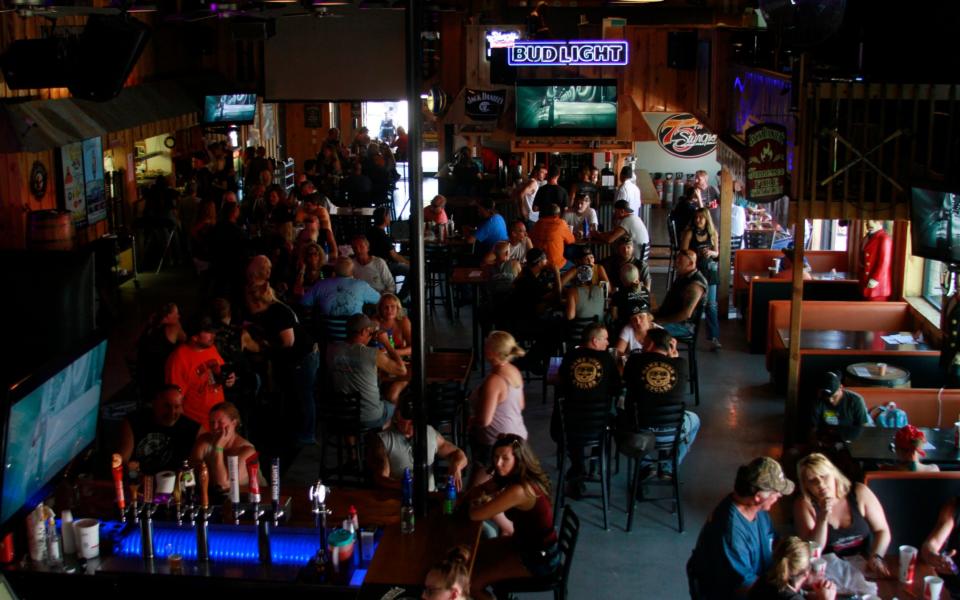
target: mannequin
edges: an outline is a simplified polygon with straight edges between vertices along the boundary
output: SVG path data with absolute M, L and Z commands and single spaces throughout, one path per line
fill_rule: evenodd
M 946 387 L 953 388 L 960 388 L 960 349 L 958 345 L 960 341 L 960 289 L 957 285 L 958 265 L 950 265 L 950 270 L 947 282 L 943 286 L 944 290 L 944 302 L 942 308 L 940 328 L 943 334 L 940 361 L 940 365 L 946 376 Z
M 879 220 L 866 220 L 867 234 L 861 243 L 860 270 L 860 286 L 864 299 L 871 301 L 887 301 L 892 293 L 891 279 L 892 247 L 892 240 L 883 228 L 883 222 Z

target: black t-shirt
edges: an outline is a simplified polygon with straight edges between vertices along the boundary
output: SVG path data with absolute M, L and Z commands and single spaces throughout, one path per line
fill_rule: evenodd
M 271 355 L 275 362 L 286 367 L 295 367 L 314 347 L 314 340 L 306 328 L 302 326 L 293 310 L 281 302 L 274 302 L 265 310 L 250 317 L 257 328 L 257 334 L 269 344 Z M 281 332 L 292 328 L 294 332 L 294 343 L 292 347 L 287 348 L 281 347 L 280 336 Z
M 562 209 L 567 206 L 568 200 L 568 192 L 558 185 L 549 183 L 542 186 L 537 192 L 534 198 L 533 206 L 539 210 L 544 210 L 549 204 L 555 204 Z
M 620 413 L 618 427 L 623 431 L 638 431 L 644 429 L 645 413 L 650 408 L 667 404 L 678 404 L 683 402 L 687 381 L 687 365 L 685 359 L 678 357 L 671 357 L 655 352 L 631 353 L 624 370 L 623 376 L 627 391 L 624 410 Z
M 610 353 L 583 347 L 578 347 L 566 353 L 560 366 L 560 377 L 565 400 L 581 403 L 604 403 L 612 407 L 613 398 L 619 395 L 621 388 L 621 379 L 614 360 Z
M 550 293 L 555 291 L 556 279 L 553 271 L 545 268 L 536 277 L 526 270 L 520 274 L 515 281 L 512 301 L 518 317 L 535 318 L 543 314 L 548 307 L 544 303 L 544 298 Z
M 164 427 L 155 423 L 150 411 L 141 409 L 128 418 L 133 434 L 134 449 L 130 459 L 140 461 L 141 471 L 148 474 L 155 474 L 160 471 L 178 469 L 189 456 L 198 432 L 199 425 L 186 417 L 180 417 L 172 427 Z
M 381 258 L 388 262 L 392 261 L 390 252 L 395 250 L 395 240 L 381 228 L 375 227 L 366 233 L 370 246 L 370 254 Z
M 845 389 L 840 401 L 836 407 L 832 405 L 825 399 L 819 399 L 815 404 L 812 417 L 812 426 L 818 437 L 825 441 L 847 441 L 855 438 L 867 421 L 867 413 L 864 399 L 860 394 Z
M 638 306 L 650 310 L 650 298 L 649 293 L 642 284 L 636 289 L 629 289 L 621 287 L 611 295 L 611 303 L 617 310 L 617 320 L 619 324 L 625 324 L 632 314 L 633 307 Z

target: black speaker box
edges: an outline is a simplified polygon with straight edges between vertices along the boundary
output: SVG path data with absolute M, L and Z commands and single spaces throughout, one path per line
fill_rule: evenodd
M 668 67 L 676 69 L 691 70 L 696 69 L 697 33 L 694 31 L 677 31 L 673 32 L 668 32 L 667 51 L 667 61 Z
M 512 85 L 516 82 L 516 68 L 508 65 L 507 59 L 508 48 L 492 48 L 489 60 L 490 64 L 490 80 L 491 84 Z
M 75 42 L 68 39 L 55 37 L 42 39 L 14 40 L 0 58 L 0 70 L 2 70 L 4 80 L 10 89 L 31 89 L 65 87 L 69 84 L 72 72 L 69 61 Z
M 91 15 L 79 39 L 79 45 L 74 61 L 76 65 L 76 77 L 69 87 L 71 94 L 78 98 L 97 101 L 105 101 L 117 96 L 121 90 L 125 81 L 139 58 L 149 38 L 149 31 L 146 25 L 132 17 L 118 16 Z

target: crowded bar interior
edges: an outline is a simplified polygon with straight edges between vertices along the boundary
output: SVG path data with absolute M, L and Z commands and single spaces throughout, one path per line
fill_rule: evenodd
M 954 48 L 960 3 L 935 0 L 894 3 L 860 0 L 0 0 L 0 256 L 11 277 L 1 303 L 12 343 L 0 365 L 0 598 L 174 597 L 398 599 L 622 598 L 702 600 L 960 598 L 960 521 L 960 56 Z

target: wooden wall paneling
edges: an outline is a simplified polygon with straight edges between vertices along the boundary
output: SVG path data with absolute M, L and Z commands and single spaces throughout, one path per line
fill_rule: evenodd
M 483 38 L 482 29 L 478 26 L 467 26 L 465 33 L 465 85 L 468 87 L 483 87 L 489 84 L 489 71 L 487 71 L 487 78 L 485 83 L 481 81 L 480 62 L 482 52 Z M 455 90 L 447 90 L 452 100 L 461 90 L 457 89 Z

